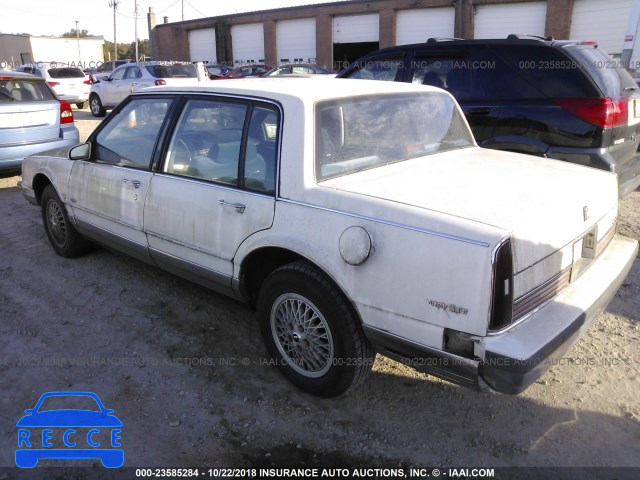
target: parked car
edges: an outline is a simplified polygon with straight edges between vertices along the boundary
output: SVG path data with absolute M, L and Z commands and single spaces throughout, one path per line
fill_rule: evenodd
M 271 70 L 273 67 L 266 65 L 260 65 L 253 64 L 249 65 L 246 65 L 234 68 L 222 76 L 214 79 L 215 80 L 222 80 L 244 78 L 256 77 L 260 77 L 264 75 L 267 71 Z
M 270 70 L 263 75 L 263 77 L 296 74 L 306 75 L 315 74 L 335 75 L 338 73 L 315 64 L 288 64 L 277 67 Z
M 0 70 L 0 173 L 20 171 L 23 158 L 50 149 L 73 146 L 79 143 L 79 132 L 75 125 L 71 105 L 65 100 L 58 100 L 54 92 L 44 79 L 26 73 Z
M 110 73 L 117 68 L 128 63 L 136 62 L 132 59 L 120 59 L 122 60 L 109 61 L 101 62 L 98 66 L 94 68 L 90 68 L 83 70 L 85 74 L 89 75 L 94 83 L 97 79 L 97 76 L 103 76 Z
M 363 57 L 337 75 L 341 78 L 362 78 L 426 84 L 446 89 L 455 96 L 464 111 L 478 144 L 483 147 L 525 153 L 589 166 L 618 173 L 620 197 L 636 189 L 640 184 L 640 156 L 636 153 L 640 142 L 640 91 L 631 76 L 593 42 L 545 39 L 511 35 L 506 40 L 479 40 L 431 39 L 424 44 L 405 45 L 383 49 Z
M 213 80 L 224 76 L 232 70 L 232 68 L 228 66 L 220 65 L 204 65 L 205 69 L 207 70 L 207 74 L 209 79 Z
M 97 117 L 105 116 L 107 110 L 116 106 L 134 91 L 151 86 L 186 84 L 197 81 L 196 66 L 190 63 L 182 62 L 142 62 L 134 64 L 129 63 L 117 68 L 110 75 L 98 76 L 98 82 L 91 85 L 89 99 L 91 113 Z
M 17 68 L 16 71 L 28 73 L 44 78 L 48 84 L 52 87 L 58 98 L 75 105 L 80 109 L 84 108 L 88 99 L 91 82 L 89 78 L 80 68 L 74 67 L 68 67 L 63 63 L 45 63 L 40 62 L 36 63 L 23 65 Z
M 462 113 L 451 94 L 438 89 L 398 83 L 316 78 L 271 78 L 146 89 L 129 97 L 93 132 L 88 141 L 64 154 L 26 158 L 20 187 L 28 200 L 41 208 L 46 233 L 55 252 L 69 258 L 86 253 L 90 241 L 105 244 L 201 284 L 243 300 L 256 308 L 262 334 L 273 363 L 300 389 L 322 396 L 339 396 L 359 384 L 370 370 L 377 351 L 465 386 L 516 394 L 527 388 L 590 327 L 621 284 L 636 257 L 638 242 L 617 234 L 618 197 L 616 175 L 595 169 L 519 154 L 478 148 Z

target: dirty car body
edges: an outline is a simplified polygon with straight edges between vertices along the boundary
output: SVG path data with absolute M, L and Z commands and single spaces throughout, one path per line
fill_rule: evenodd
M 87 143 L 71 150 L 70 155 L 31 157 L 24 162 L 22 192 L 32 203 L 41 205 L 46 232 L 57 253 L 70 257 L 85 252 L 87 239 L 125 252 L 188 279 L 240 299 L 256 308 L 265 346 L 284 375 L 302 390 L 326 397 L 342 395 L 362 382 L 371 368 L 376 351 L 464 386 L 516 394 L 526 389 L 589 328 L 620 286 L 637 253 L 637 242 L 616 233 L 618 198 L 615 174 L 524 155 L 479 149 L 453 96 L 436 88 L 380 82 L 343 82 L 337 90 L 333 79 L 278 78 L 222 82 L 214 85 L 152 89 L 132 95 L 94 132 Z

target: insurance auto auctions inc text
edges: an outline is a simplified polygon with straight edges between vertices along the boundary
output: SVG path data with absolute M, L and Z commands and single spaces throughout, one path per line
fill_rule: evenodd
M 236 470 L 238 477 L 247 478 L 371 478 L 430 478 L 446 477 L 457 478 L 461 477 L 466 478 L 476 477 L 483 478 L 491 478 L 495 476 L 495 472 L 493 468 L 456 469 L 420 468 L 399 468 L 395 469 L 375 468 L 334 468 L 330 469 L 308 468 L 261 468 L 259 469 L 248 469 Z M 231 477 L 236 476 L 231 469 L 209 470 L 209 474 L 215 477 Z

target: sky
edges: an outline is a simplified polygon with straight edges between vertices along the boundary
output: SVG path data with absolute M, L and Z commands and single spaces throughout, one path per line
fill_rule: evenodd
M 52 0 L 0 0 L 0 33 L 28 33 L 34 35 L 48 35 L 57 36 L 76 28 L 76 19 L 80 30 L 86 30 L 93 35 L 102 35 L 106 40 L 113 41 L 113 8 L 109 6 L 110 0 L 60 0 L 56 2 Z M 184 19 L 188 20 L 206 17 L 302 5 L 334 2 L 338 0 L 160 0 L 138 0 L 138 39 L 148 39 L 147 22 L 147 13 L 150 7 L 154 7 L 157 23 L 163 23 L 162 16 L 169 16 L 169 22 L 182 21 L 182 7 L 184 3 Z M 133 42 L 135 38 L 135 0 L 119 0 L 116 12 L 116 35 L 118 43 Z

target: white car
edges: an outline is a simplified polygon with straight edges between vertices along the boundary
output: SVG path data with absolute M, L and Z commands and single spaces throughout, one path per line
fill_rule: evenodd
M 60 100 L 65 100 L 71 104 L 75 104 L 77 108 L 81 109 L 85 107 L 89 97 L 91 80 L 80 68 L 67 66 L 65 63 L 45 62 L 37 62 L 35 63 L 22 65 L 16 69 L 16 71 L 28 73 L 44 78 L 45 80 L 52 88 Z
M 92 114 L 97 117 L 106 116 L 106 110 L 115 107 L 134 91 L 153 86 L 190 84 L 197 80 L 197 75 L 195 65 L 183 62 L 154 62 L 128 63 L 115 69 L 111 74 L 96 77 L 98 81 L 92 84 L 90 90 L 89 103 Z
M 592 325 L 626 276 L 638 252 L 638 243 L 617 233 L 618 194 L 615 174 L 565 163 L 477 147 L 462 112 L 451 95 L 437 88 L 385 82 L 297 78 L 276 78 L 208 83 L 201 86 L 155 88 L 129 96 L 94 132 L 87 143 L 71 149 L 68 156 L 35 156 L 24 160 L 21 188 L 27 200 L 42 207 L 45 230 L 56 253 L 70 258 L 86 252 L 90 241 L 105 244 L 213 289 L 240 298 L 256 308 L 264 340 L 275 365 L 300 389 L 322 396 L 339 396 L 359 384 L 370 370 L 376 351 L 462 385 L 512 394 L 525 390 Z

